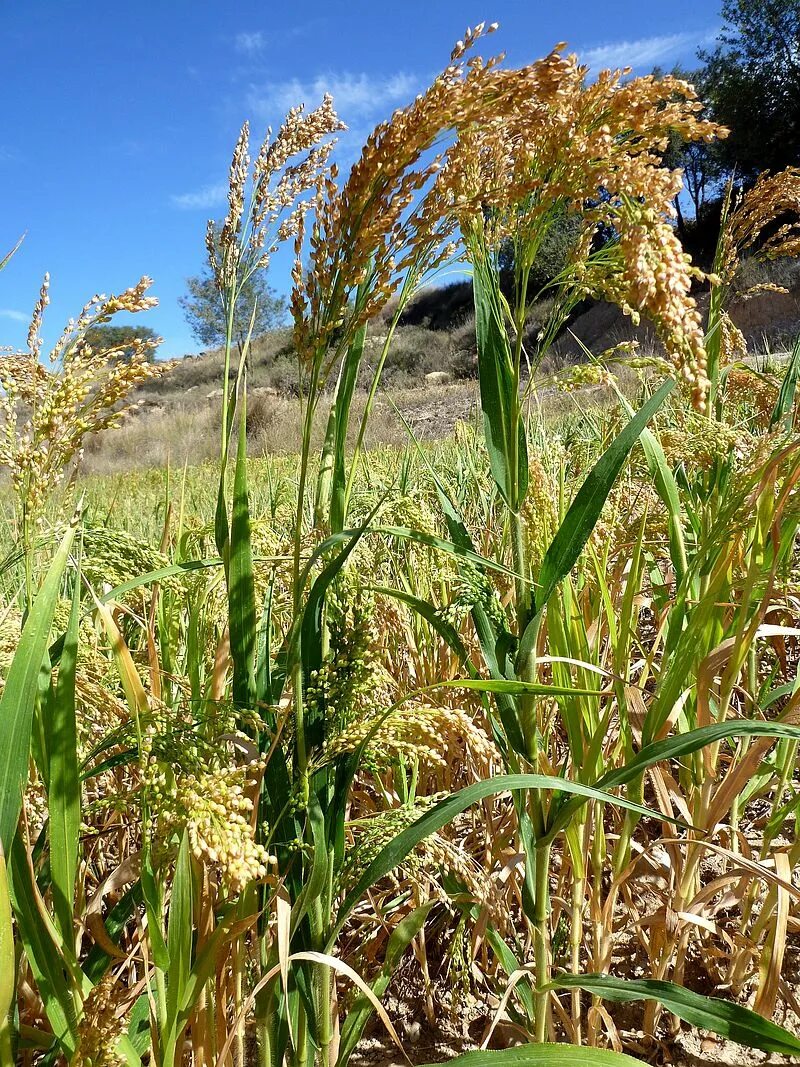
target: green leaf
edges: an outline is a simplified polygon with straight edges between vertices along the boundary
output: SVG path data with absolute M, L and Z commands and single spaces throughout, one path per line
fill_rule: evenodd
M 609 1050 L 580 1047 L 569 1044 L 545 1044 L 522 1045 L 502 1050 L 480 1050 L 464 1054 L 447 1061 L 455 1067 L 622 1067 L 641 1064 L 638 1060 Z M 432 1064 L 425 1067 L 436 1067 Z
M 536 614 L 540 614 L 558 585 L 576 563 L 598 520 L 611 489 L 627 457 L 649 420 L 661 406 L 676 384 L 669 378 L 642 407 L 617 436 L 586 477 L 568 510 L 543 559 L 539 574 L 538 587 L 535 592 Z
M 623 798 L 613 796 L 597 788 L 557 777 L 534 774 L 513 774 L 496 776 L 473 784 L 448 796 L 427 811 L 414 823 L 400 833 L 378 852 L 349 892 L 340 909 L 335 926 L 326 950 L 330 948 L 350 913 L 366 890 L 400 864 L 416 845 L 448 823 L 473 804 L 500 793 L 521 790 L 535 790 L 568 793 L 581 797 L 583 802 L 594 800 L 613 803 L 630 811 L 679 824 L 679 820 L 674 819 Z
M 118 602 L 125 594 L 135 589 L 162 582 L 166 579 L 193 572 L 198 570 L 219 568 L 224 565 L 221 557 L 212 557 L 207 559 L 190 560 L 177 563 L 145 573 L 118 585 L 109 590 L 98 597 L 101 603 Z M 254 557 L 253 562 L 264 563 L 272 563 L 281 562 L 285 557 L 268 556 L 270 557 Z
M 486 444 L 492 474 L 502 497 L 513 511 L 518 511 L 526 495 L 528 480 L 528 461 L 525 431 L 518 394 L 518 383 L 503 317 L 502 302 L 498 276 L 485 261 L 474 264 L 473 283 L 479 382 Z
M 502 679 L 514 672 L 506 652 L 501 650 L 501 643 L 506 650 L 510 647 L 508 641 L 511 635 L 508 630 L 497 624 L 483 604 L 475 603 L 470 612 L 488 671 L 494 679 Z M 452 543 L 459 549 L 474 553 L 474 546 L 462 517 L 451 499 L 446 487 L 423 451 L 417 446 L 434 482 Z M 507 694 L 495 694 L 495 701 L 507 743 L 516 752 L 524 751 L 524 742 L 519 723 L 516 703 L 513 697 Z
M 383 586 L 372 586 L 371 589 L 377 594 L 395 599 L 405 604 L 414 611 L 432 627 L 458 657 L 460 662 L 466 665 L 470 672 L 474 671 L 466 649 L 455 627 L 443 617 L 441 613 L 429 602 L 421 599 L 406 591 Z
M 5 855 L 9 854 L 21 808 L 23 790 L 27 780 L 33 718 L 38 688 L 38 675 L 47 651 L 50 631 L 63 577 L 76 528 L 72 524 L 65 534 L 25 622 L 0 700 L 0 845 Z
M 366 531 L 371 515 L 362 527 L 353 531 L 347 531 L 329 538 L 312 555 L 318 558 L 322 553 L 323 545 L 330 547 L 343 541 L 347 543 L 344 548 L 328 562 L 314 581 L 309 591 L 302 616 L 300 630 L 300 649 L 304 671 L 308 672 L 320 668 L 323 656 L 323 610 L 328 589 L 331 584 Z
M 726 720 L 657 741 L 643 747 L 635 757 L 622 767 L 608 772 L 595 783 L 597 788 L 606 789 L 625 784 L 638 778 L 647 768 L 665 760 L 674 760 L 693 753 L 710 744 L 725 739 L 760 736 L 800 741 L 800 727 L 776 722 L 741 720 Z
M 502 679 L 471 679 L 452 679 L 439 682 L 425 688 L 425 692 L 443 688 L 461 688 L 473 691 L 515 695 L 530 695 L 543 697 L 576 696 L 599 698 L 602 694 L 597 689 L 582 689 L 570 686 Z
M 166 579 L 204 569 L 221 567 L 224 563 L 221 557 L 213 557 L 208 559 L 190 560 L 174 564 L 154 570 L 138 576 L 116 586 L 99 596 L 101 603 L 117 602 L 127 593 L 133 590 L 164 581 Z
M 638 754 L 621 767 L 609 771 L 594 783 L 595 788 L 603 790 L 615 788 L 637 780 L 649 767 L 666 760 L 675 760 L 698 751 L 708 745 L 721 740 L 742 737 L 762 736 L 800 741 L 800 727 L 773 722 L 742 720 L 728 720 L 656 741 L 643 747 Z M 582 802 L 578 799 L 570 799 L 561 808 L 554 819 L 548 834 L 548 840 L 552 838 L 569 823 L 574 813 Z
M 141 1067 L 141 1057 L 136 1047 L 128 1035 L 124 1035 L 118 1039 L 115 1050 L 118 1055 L 122 1057 L 125 1067 Z
M 793 420 L 792 416 L 798 379 L 800 375 L 800 335 L 795 342 L 786 372 L 783 379 L 770 420 L 769 429 L 776 429 L 781 423 L 786 431 L 791 430 Z
M 489 925 L 486 931 L 486 938 L 506 974 L 510 978 L 514 973 L 522 968 L 520 961 L 496 929 Z M 514 989 L 514 993 L 525 1013 L 527 1025 L 531 1027 L 535 1026 L 535 1005 L 533 988 L 530 982 L 519 982 Z M 476 908 L 476 917 L 479 912 Z
M 330 497 L 329 530 L 334 533 L 343 530 L 346 518 L 346 483 L 345 460 L 350 413 L 364 351 L 367 328 L 365 324 L 356 331 L 343 360 L 333 404 L 330 411 L 326 446 L 323 453 L 322 472 L 330 463 L 332 477 Z M 366 283 L 363 284 L 356 299 L 357 304 L 362 303 L 366 296 Z M 321 472 L 320 483 L 324 491 L 324 479 Z M 327 501 L 320 499 L 320 506 L 324 507 Z
M 188 836 L 188 831 L 184 830 L 176 861 L 169 911 L 167 941 L 169 964 L 167 975 L 166 1009 L 169 1029 L 176 1029 L 191 968 L 193 924 L 193 913 L 192 900 L 193 896 L 191 858 Z
M 151 1045 L 150 1022 L 150 1008 L 148 995 L 144 992 L 136 1000 L 128 1016 L 128 1026 L 127 1039 L 135 1053 L 140 1057 L 150 1050 Z
M 362 527 L 343 531 L 328 537 L 316 547 L 309 557 L 301 578 L 304 583 L 317 560 L 337 545 L 348 541 L 355 536 L 364 534 L 388 536 L 412 541 L 447 553 L 455 558 L 463 560 L 482 570 L 486 569 L 500 573 L 508 578 L 526 580 L 524 577 L 502 563 L 477 553 L 460 542 L 451 542 L 431 534 L 406 527 L 386 526 L 375 526 L 368 529 L 369 519 Z M 382 498 L 370 514 L 375 515 L 383 502 Z
M 218 964 L 222 948 L 238 931 L 243 932 L 251 926 L 251 922 L 237 922 L 237 913 L 230 909 L 227 914 L 219 920 L 211 935 L 199 951 L 189 974 L 183 991 L 178 1022 L 182 1029 L 188 1022 L 191 1014 L 209 979 L 213 975 Z
M 148 846 L 143 849 L 140 879 L 143 900 L 147 917 L 150 947 L 154 962 L 159 969 L 166 972 L 170 965 L 170 959 L 162 928 L 162 899 L 161 886 L 156 878 L 152 863 L 151 850 Z
M 103 923 L 109 938 L 114 944 L 118 942 L 135 909 L 143 903 L 143 897 L 141 885 L 137 880 L 124 894 L 112 908 Z M 96 943 L 89 953 L 82 967 L 90 983 L 94 986 L 100 981 L 108 966 L 112 961 L 110 956 Z
M 788 1031 L 753 1011 L 726 1000 L 703 996 L 673 983 L 649 979 L 629 980 L 603 975 L 560 975 L 546 988 L 581 988 L 604 999 L 620 1002 L 643 1000 L 656 1000 L 668 1010 L 689 1024 L 746 1046 L 795 1058 L 800 1054 L 800 1040 Z
M 75 575 L 70 617 L 61 652 L 49 723 L 50 745 L 50 779 L 47 797 L 49 820 L 50 866 L 55 921 L 65 942 L 70 943 L 73 938 L 73 905 L 79 846 L 81 791 L 77 745 L 75 690 L 80 614 L 80 569 Z
M 323 895 L 330 876 L 330 866 L 325 829 L 325 819 L 317 796 L 312 793 L 309 799 L 308 816 L 313 842 L 313 848 L 310 871 L 305 874 L 303 887 L 295 899 L 291 911 L 291 933 L 294 934 L 302 920 L 309 911 L 320 899 Z
M 234 476 L 232 514 L 230 530 L 228 580 L 228 602 L 231 657 L 233 664 L 232 694 L 234 705 L 243 708 L 253 708 L 255 700 L 255 662 L 256 616 L 247 478 L 246 433 L 246 392 L 241 407 L 240 426 Z
M 323 619 L 325 600 L 330 585 L 339 573 L 366 530 L 374 511 L 360 529 L 327 539 L 331 542 L 346 540 L 346 545 L 335 557 L 326 564 L 311 586 L 300 621 L 300 655 L 305 678 L 321 667 L 323 658 Z M 305 723 L 306 743 L 311 749 L 321 745 L 324 738 L 326 708 L 320 703 L 308 708 Z
M 12 916 L 6 867 L 2 849 L 0 849 L 0 1067 L 12 1067 L 11 1044 L 10 1013 L 15 1000 L 16 972 L 16 965 Z
M 54 931 L 43 913 L 37 907 L 35 900 L 38 891 L 33 883 L 25 846 L 17 833 L 14 838 L 9 862 L 10 896 L 20 938 L 53 1032 L 68 1056 L 73 1054 L 77 1046 L 77 1015 L 74 994 L 77 990 L 70 978 L 69 966 L 54 936 Z
M 680 498 L 677 483 L 668 463 L 661 442 L 646 426 L 642 431 L 640 439 L 649 471 L 658 494 L 667 511 L 670 557 L 676 576 L 676 583 L 680 583 L 686 571 L 687 561 Z M 614 386 L 621 403 L 631 417 L 635 415 L 634 409 L 623 393 Z

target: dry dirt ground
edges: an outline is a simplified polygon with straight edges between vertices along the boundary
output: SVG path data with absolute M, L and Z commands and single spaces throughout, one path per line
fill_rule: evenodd
M 402 1043 L 407 1060 L 386 1033 L 379 1021 L 375 1021 L 358 1046 L 351 1060 L 352 1067 L 408 1067 L 409 1060 L 414 1065 L 445 1062 L 454 1056 L 478 1049 L 493 1019 L 493 1012 L 485 1005 L 477 1004 L 457 1018 L 438 1010 L 436 1026 L 430 1026 L 426 1018 L 423 996 L 412 999 L 388 997 L 385 1002 Z M 666 1067 L 782 1067 L 800 1062 L 780 1055 L 761 1052 L 678 1023 L 673 1033 L 665 1026 L 658 1042 L 646 1041 L 641 1031 L 634 1029 L 641 1016 L 641 1005 L 633 1005 L 629 1013 L 625 1005 L 613 1005 L 615 1021 L 619 1026 L 626 1054 L 643 1062 Z M 509 1026 L 500 1023 L 489 1040 L 489 1048 L 503 1048 L 524 1041 L 524 1037 Z M 775 1020 L 794 1032 L 800 1032 L 800 1019 L 791 1011 L 786 1016 Z M 623 1024 L 630 1015 L 628 1028 Z

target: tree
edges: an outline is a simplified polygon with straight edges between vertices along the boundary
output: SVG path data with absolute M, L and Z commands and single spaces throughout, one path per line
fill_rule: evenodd
M 716 140 L 710 143 L 700 141 L 688 143 L 678 131 L 673 131 L 663 158 L 664 164 L 672 169 L 680 169 L 683 173 L 683 190 L 691 205 L 691 212 L 695 222 L 700 220 L 708 204 L 718 196 L 727 172 L 720 150 L 720 142 Z M 694 85 L 701 101 L 707 98 L 706 74 L 704 69 L 690 71 L 675 65 L 669 75 Z M 688 231 L 684 208 L 686 204 L 680 194 L 675 200 L 678 230 L 682 239 L 686 238 Z M 659 79 L 665 76 L 664 71 L 657 66 L 653 71 L 653 76 Z M 707 112 L 703 117 L 710 117 Z
M 188 294 L 178 299 L 188 324 L 198 342 L 207 347 L 218 347 L 224 343 L 226 334 L 226 320 L 218 288 L 211 269 L 207 267 L 201 274 L 187 279 Z M 252 335 L 257 337 L 281 325 L 285 312 L 285 304 L 267 283 L 265 270 L 261 270 L 254 273 L 242 286 L 234 312 L 234 338 L 242 343 L 248 334 L 254 307 L 255 313 Z M 218 223 L 214 228 L 217 236 L 221 228 Z
M 730 128 L 730 137 L 720 145 L 720 156 L 729 169 L 735 169 L 747 181 L 766 168 L 773 171 L 800 164 L 800 0 L 723 0 L 722 15 L 725 22 L 713 52 L 700 51 L 699 55 L 705 64 L 703 79 L 715 120 Z
M 95 325 L 86 330 L 84 337 L 88 344 L 98 352 L 105 351 L 109 353 L 109 358 L 115 362 L 127 362 L 138 347 L 136 341 L 155 342 L 160 340 L 154 330 L 149 327 L 135 325 Z M 150 361 L 154 361 L 157 344 L 153 343 L 146 350 Z
M 528 279 L 528 298 L 533 299 L 561 273 L 568 263 L 580 229 L 580 222 L 577 217 L 562 212 L 551 222 L 537 251 Z M 515 248 L 513 239 L 507 237 L 501 244 L 499 252 L 499 264 L 501 275 L 501 283 L 505 291 L 510 291 L 513 281 L 515 266 Z

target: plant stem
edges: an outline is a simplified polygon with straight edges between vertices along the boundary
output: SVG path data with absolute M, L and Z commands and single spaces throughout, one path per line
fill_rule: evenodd
M 573 884 L 570 923 L 570 966 L 573 973 L 579 973 L 581 965 L 581 951 L 583 924 L 584 880 L 576 874 Z M 574 1029 L 572 1037 L 575 1044 L 582 1045 L 581 990 L 575 989 L 572 995 L 572 1018 Z
M 550 845 L 536 847 L 535 853 L 535 891 L 533 920 L 534 950 L 534 962 L 536 985 L 535 1012 L 535 1031 L 534 1040 L 538 1043 L 546 1042 L 548 1031 L 548 1013 L 550 993 L 544 987 L 550 982 L 549 914 L 550 907 L 549 892 Z
M 0 1021 L 0 1067 L 14 1067 L 15 1062 L 13 1052 L 11 1027 L 8 1018 L 2 1018 Z
M 314 967 L 316 978 L 316 996 L 320 1050 L 320 1061 L 323 1067 L 331 1067 L 329 1059 L 333 1033 L 331 1023 L 331 970 L 326 964 L 319 964 Z M 318 951 L 324 950 L 323 906 L 321 898 L 317 897 L 313 904 L 310 915 L 313 941 Z

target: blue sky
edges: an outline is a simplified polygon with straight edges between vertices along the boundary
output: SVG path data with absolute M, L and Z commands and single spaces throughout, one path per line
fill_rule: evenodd
M 0 61 L 6 98 L 0 130 L 0 253 L 27 231 L 23 246 L 0 277 L 0 344 L 21 345 L 44 270 L 52 274 L 46 340 L 54 340 L 64 323 L 95 291 L 116 292 L 149 273 L 161 306 L 141 318 L 165 338 L 160 357 L 198 351 L 177 305 L 187 276 L 202 269 L 205 220 L 225 214 L 225 174 L 241 122 L 248 117 L 258 138 L 294 102 L 316 103 L 324 90 L 333 92 L 339 113 L 350 128 L 341 151 L 352 153 L 375 123 L 417 93 L 446 62 L 451 48 L 466 26 L 484 19 L 502 24 L 492 43 L 516 65 L 537 58 L 563 39 L 592 67 L 630 65 L 643 74 L 656 64 L 691 63 L 699 45 L 711 43 L 720 25 L 718 0 L 615 0 L 612 4 L 580 0 L 410 0 L 400 4 L 347 0 L 263 1 L 164 0 L 112 5 L 91 0 L 0 0 Z M 289 250 L 274 259 L 269 280 L 282 293 L 288 289 Z

